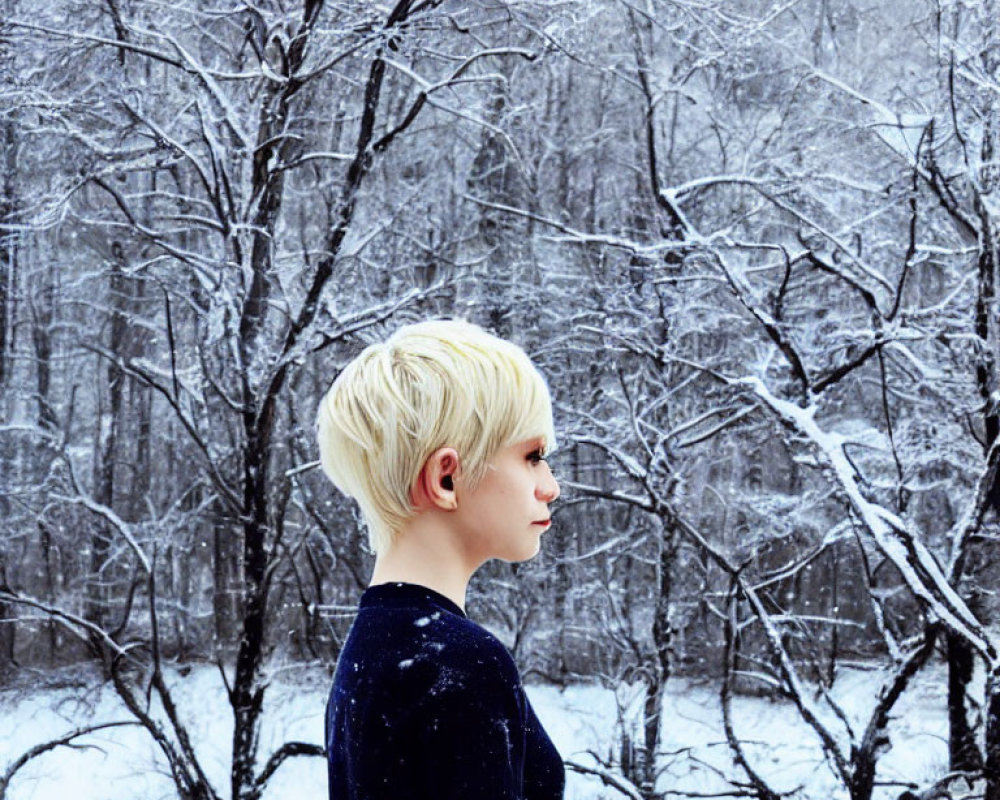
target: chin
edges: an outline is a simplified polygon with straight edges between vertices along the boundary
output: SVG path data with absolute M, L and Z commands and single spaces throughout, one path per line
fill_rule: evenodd
M 524 549 L 515 554 L 508 554 L 500 558 L 509 563 L 519 563 L 527 561 L 535 557 L 540 552 L 540 543 L 531 548 Z

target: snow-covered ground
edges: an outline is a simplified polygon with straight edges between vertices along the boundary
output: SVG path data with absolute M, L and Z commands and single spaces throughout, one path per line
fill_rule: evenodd
M 176 798 L 164 761 L 141 728 L 126 727 L 106 730 L 77 740 L 75 748 L 62 747 L 39 757 L 14 776 L 7 800 L 107 800 Z M 815 738 L 788 704 L 741 696 L 734 703 L 735 724 L 757 769 L 781 791 L 803 786 L 800 797 L 830 800 L 846 797 L 824 760 Z M 723 733 L 716 685 L 673 679 L 663 726 L 661 789 L 712 792 L 727 788 L 715 771 L 735 775 Z M 93 688 L 0 692 L 0 773 L 28 747 L 85 725 L 130 718 L 111 687 L 94 684 Z M 921 674 L 897 708 L 890 732 L 893 749 L 881 761 L 880 780 L 925 783 L 946 772 L 947 760 L 944 674 L 937 667 Z M 561 692 L 556 688 L 528 685 L 527 695 L 565 760 L 595 766 L 591 749 L 607 760 L 619 723 L 615 693 L 599 687 L 577 687 Z M 178 704 L 189 725 L 206 769 L 222 797 L 228 796 L 228 757 L 232 721 L 216 669 L 196 666 L 186 677 L 171 673 Z M 321 743 L 328 678 L 324 674 L 285 673 L 274 677 L 267 698 L 261 752 L 265 756 L 287 739 Z M 297 800 L 326 797 L 323 759 L 312 757 L 287 760 L 269 784 L 264 800 Z M 860 736 L 882 676 L 878 672 L 858 670 L 843 672 L 833 691 Z M 597 778 L 569 772 L 566 800 L 594 800 L 621 797 Z M 633 720 L 637 719 L 639 698 L 634 690 L 624 686 L 617 693 Z M 896 798 L 899 786 L 882 789 L 875 797 Z

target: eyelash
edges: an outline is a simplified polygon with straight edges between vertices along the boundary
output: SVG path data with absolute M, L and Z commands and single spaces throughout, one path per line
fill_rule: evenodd
M 546 460 L 544 455 L 541 449 L 537 449 L 528 454 L 527 458 L 531 463 L 536 464 L 542 461 Z

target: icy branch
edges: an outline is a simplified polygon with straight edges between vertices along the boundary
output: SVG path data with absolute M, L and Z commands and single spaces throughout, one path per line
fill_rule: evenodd
M 864 497 L 855 470 L 843 450 L 846 440 L 841 436 L 823 431 L 815 421 L 816 405 L 804 409 L 773 395 L 760 379 L 747 376 L 736 383 L 750 387 L 783 422 L 806 436 L 824 457 L 857 514 L 882 551 L 897 568 L 910 590 L 927 605 L 928 609 L 966 639 L 991 663 L 997 659 L 997 648 L 965 603 L 951 586 L 935 559 L 918 538 L 896 514 Z
M 604 785 L 614 789 L 630 800 L 644 800 L 644 796 L 637 787 L 619 774 L 607 769 L 593 767 L 573 761 L 565 761 L 565 767 L 580 774 L 598 776 Z

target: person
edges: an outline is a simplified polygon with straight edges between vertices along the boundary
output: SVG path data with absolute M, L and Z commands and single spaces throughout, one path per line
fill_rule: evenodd
M 326 713 L 329 800 L 557 800 L 564 795 L 565 769 L 560 756 L 529 703 L 511 652 L 494 636 L 465 614 L 467 582 L 481 565 L 493 558 L 520 563 L 535 556 L 551 523 L 550 508 L 560 489 L 544 457 L 556 445 L 550 396 L 544 380 L 522 349 L 461 320 L 432 320 L 401 327 L 385 341 L 367 346 L 338 376 L 321 401 L 316 419 L 321 467 L 336 487 L 359 504 L 376 558 L 372 576 L 339 655 Z

